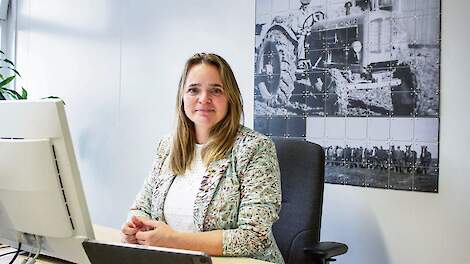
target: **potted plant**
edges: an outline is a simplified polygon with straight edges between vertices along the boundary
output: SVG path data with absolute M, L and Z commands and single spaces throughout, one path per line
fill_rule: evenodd
M 26 90 L 22 86 L 21 90 L 21 94 L 11 87 L 12 83 L 17 77 L 21 77 L 20 73 L 17 71 L 15 66 L 13 62 L 7 58 L 4 52 L 0 50 L 0 100 L 23 100 L 27 99 L 28 94 Z

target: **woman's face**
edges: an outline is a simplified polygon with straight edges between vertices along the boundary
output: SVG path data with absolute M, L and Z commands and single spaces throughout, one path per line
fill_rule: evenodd
M 226 116 L 228 109 L 228 100 L 223 87 L 221 78 L 218 69 L 214 66 L 202 63 L 202 64 L 193 65 L 188 74 L 184 85 L 183 98 L 184 111 L 186 116 L 194 123 L 196 132 L 203 130 L 209 130 Z

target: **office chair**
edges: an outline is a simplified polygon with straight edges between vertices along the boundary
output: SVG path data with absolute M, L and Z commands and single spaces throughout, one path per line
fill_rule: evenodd
M 324 152 L 321 146 L 299 139 L 277 138 L 273 136 L 280 167 L 282 191 L 282 205 L 278 221 L 273 226 L 273 233 L 286 264 L 302 264 L 307 263 L 324 264 L 334 261 L 333 257 L 346 253 L 348 248 L 345 244 L 334 242 L 320 242 L 320 233 L 324 184 Z

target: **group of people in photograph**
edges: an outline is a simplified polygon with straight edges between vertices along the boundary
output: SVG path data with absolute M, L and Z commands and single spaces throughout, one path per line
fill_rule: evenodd
M 416 151 L 412 149 L 412 144 L 406 146 L 404 147 L 391 145 L 388 150 L 382 146 L 361 147 L 352 147 L 348 145 L 342 146 L 326 146 L 325 148 L 326 165 L 333 166 L 342 166 L 348 168 L 359 168 L 379 170 L 391 170 L 400 173 L 410 173 L 414 171 L 419 174 L 427 174 L 432 164 L 432 155 L 427 146 L 422 144 L 419 156 Z

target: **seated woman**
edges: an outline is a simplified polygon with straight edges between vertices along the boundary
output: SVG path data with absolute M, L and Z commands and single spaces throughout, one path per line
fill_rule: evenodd
M 230 66 L 222 57 L 212 54 L 199 53 L 194 55 L 187 61 L 179 83 L 176 105 L 177 125 L 171 137 L 161 139 L 157 147 L 153 167 L 130 211 L 129 221 L 122 226 L 123 242 L 201 251 L 213 256 L 244 256 L 277 263 L 284 263 L 272 233 L 272 224 L 277 220 L 281 202 L 280 172 L 274 145 L 269 138 L 241 125 L 240 120 L 243 113 L 242 100 L 238 85 Z

